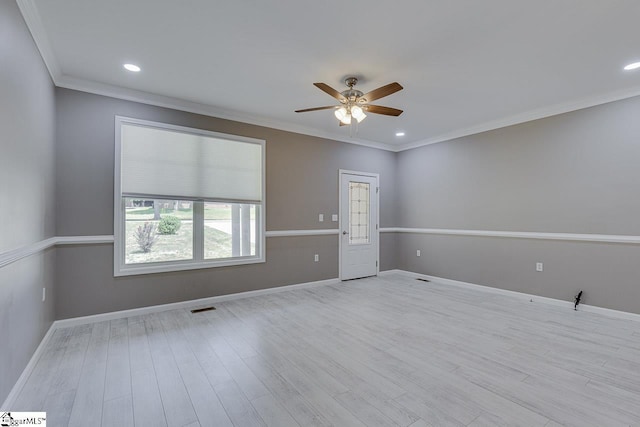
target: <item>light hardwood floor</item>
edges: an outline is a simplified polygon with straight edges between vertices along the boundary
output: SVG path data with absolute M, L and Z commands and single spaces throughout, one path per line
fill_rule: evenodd
M 540 303 L 527 303 L 513 297 L 438 283 L 424 283 L 398 274 L 218 303 L 215 311 L 192 314 L 186 309 L 56 330 L 12 410 L 46 410 L 50 426 L 276 426 L 549 426 L 640 426 L 640 322 L 617 319 Z

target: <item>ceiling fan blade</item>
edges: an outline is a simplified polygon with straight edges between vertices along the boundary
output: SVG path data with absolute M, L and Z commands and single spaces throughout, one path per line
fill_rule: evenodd
M 358 98 L 358 101 L 367 103 L 387 96 L 392 94 L 403 89 L 403 88 L 398 82 L 394 82 L 389 84 L 373 90 L 365 94 Z
M 403 110 L 401 110 L 389 107 L 373 105 L 368 105 L 363 107 L 367 112 L 392 116 L 398 116 L 403 113 Z
M 295 110 L 296 113 L 306 112 L 322 110 L 333 109 L 337 108 L 337 106 L 325 106 L 323 107 L 318 107 L 303 109 L 299 110 Z
M 321 90 L 338 100 L 342 102 L 346 102 L 346 99 L 341 93 L 324 83 L 312 83 Z

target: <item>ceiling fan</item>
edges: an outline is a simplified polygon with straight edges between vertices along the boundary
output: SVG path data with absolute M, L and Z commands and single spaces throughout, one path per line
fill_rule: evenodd
M 399 91 L 404 88 L 398 83 L 394 82 L 365 93 L 353 88 L 359 80 L 355 77 L 347 77 L 345 83 L 349 89 L 339 92 L 331 87 L 324 83 L 313 83 L 316 87 L 338 100 L 341 105 L 319 107 L 304 109 L 294 111 L 297 113 L 322 110 L 335 109 L 334 113 L 339 122 L 340 126 L 348 125 L 352 123 L 352 119 L 355 119 L 359 124 L 366 116 L 365 112 L 393 116 L 399 116 L 404 111 L 394 108 L 368 104 L 371 102 Z

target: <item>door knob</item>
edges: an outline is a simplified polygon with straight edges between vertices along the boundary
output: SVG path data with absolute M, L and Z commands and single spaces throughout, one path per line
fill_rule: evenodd
M 349 233 L 347 231 L 343 231 L 342 233 L 343 235 L 347 235 Z

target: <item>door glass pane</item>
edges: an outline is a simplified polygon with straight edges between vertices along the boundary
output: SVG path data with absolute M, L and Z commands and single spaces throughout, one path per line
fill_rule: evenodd
M 370 213 L 369 209 L 370 187 L 370 183 L 349 182 L 349 244 L 366 244 L 370 243 Z
M 189 201 L 167 200 L 157 200 L 125 197 L 125 263 L 130 264 L 184 260 L 189 260 L 193 258 L 193 202 Z

